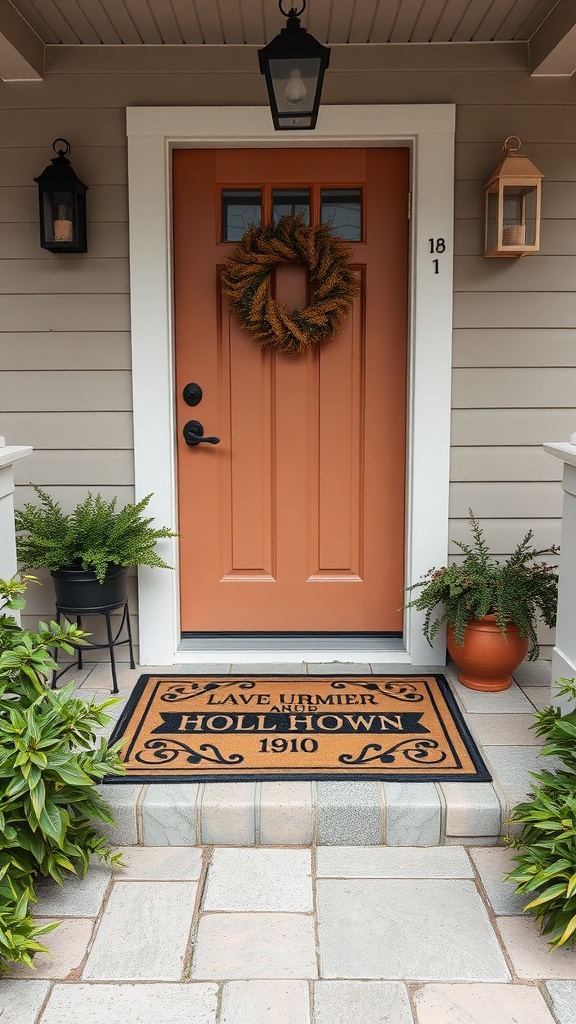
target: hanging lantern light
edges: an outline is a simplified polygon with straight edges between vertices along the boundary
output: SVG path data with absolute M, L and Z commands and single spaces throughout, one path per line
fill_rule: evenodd
M 258 51 L 260 72 L 265 76 L 274 126 L 278 130 L 315 129 L 320 103 L 324 73 L 329 64 L 330 48 L 324 46 L 300 26 L 300 17 L 306 9 L 306 0 L 299 9 L 292 7 L 288 13 L 284 10 L 282 0 L 278 2 L 279 10 L 287 20 L 286 27 L 269 43 Z
M 52 147 L 57 154 L 50 164 L 35 180 L 38 185 L 40 220 L 40 246 L 54 253 L 79 253 L 87 251 L 86 211 L 86 196 L 87 188 L 76 175 L 67 157 L 70 152 L 70 144 L 64 139 L 56 139 Z
M 489 257 L 519 257 L 536 252 L 540 249 L 541 181 L 544 176 L 527 157 L 519 153 L 521 142 L 517 136 L 508 136 L 503 145 L 506 157 L 496 169 L 485 186 L 485 239 L 484 256 Z

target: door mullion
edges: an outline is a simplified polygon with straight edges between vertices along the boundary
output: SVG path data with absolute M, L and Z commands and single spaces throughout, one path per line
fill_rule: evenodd
M 320 200 L 322 184 L 320 183 L 315 183 L 310 185 L 311 201 L 311 225 L 317 225 L 320 223 Z
M 275 186 L 269 182 L 264 182 L 261 184 L 262 192 L 262 201 L 263 205 L 262 210 L 262 224 L 270 223 L 272 219 L 272 191 Z

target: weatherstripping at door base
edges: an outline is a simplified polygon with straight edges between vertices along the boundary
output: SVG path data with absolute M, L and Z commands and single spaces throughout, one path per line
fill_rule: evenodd
M 357 651 L 379 651 L 383 652 L 398 651 L 399 646 L 403 648 L 402 634 L 394 632 L 378 633 L 310 633 L 294 632 L 272 633 L 205 632 L 201 633 L 184 632 L 178 650 L 184 652 L 219 650 L 286 651 Z

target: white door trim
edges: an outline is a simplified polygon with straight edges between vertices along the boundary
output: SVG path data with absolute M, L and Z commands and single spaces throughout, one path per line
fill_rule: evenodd
M 171 153 L 174 148 L 268 148 L 409 145 L 412 153 L 412 201 L 407 511 L 406 530 L 406 579 L 415 580 L 431 566 L 444 564 L 447 558 L 451 371 L 454 154 L 455 108 L 453 104 L 332 106 L 322 107 L 315 132 L 274 132 L 268 107 L 143 107 L 127 109 L 131 292 L 132 362 L 136 496 L 154 492 L 149 508 L 159 523 L 177 528 L 171 262 Z M 172 665 L 190 661 L 190 654 L 178 651 L 180 634 L 177 572 L 139 568 L 140 663 Z M 404 645 L 385 660 L 441 666 L 445 657 L 441 637 L 432 651 L 422 636 L 422 616 L 410 611 L 405 618 Z M 194 652 L 194 662 L 282 661 L 282 654 L 226 651 L 220 660 L 215 652 Z M 177 542 L 164 541 L 158 551 L 172 564 L 177 566 Z M 298 660 L 333 660 L 312 651 L 298 654 Z M 444 253 L 431 253 L 431 239 L 445 239 Z M 381 653 L 362 652 L 362 661 L 383 660 Z M 347 652 L 339 652 L 337 660 L 351 660 Z M 283 659 L 294 661 L 293 651 Z

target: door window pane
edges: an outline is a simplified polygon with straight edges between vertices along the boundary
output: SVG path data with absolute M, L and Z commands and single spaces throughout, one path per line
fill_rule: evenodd
M 272 196 L 273 222 L 275 223 L 284 215 L 295 215 L 303 214 L 304 224 L 310 225 L 310 190 L 306 189 L 273 189 Z
M 262 217 L 262 198 L 260 189 L 222 190 L 222 241 L 239 241 L 250 224 L 260 225 Z
M 330 225 L 334 234 L 348 241 L 362 241 L 362 189 L 321 189 L 321 223 Z

